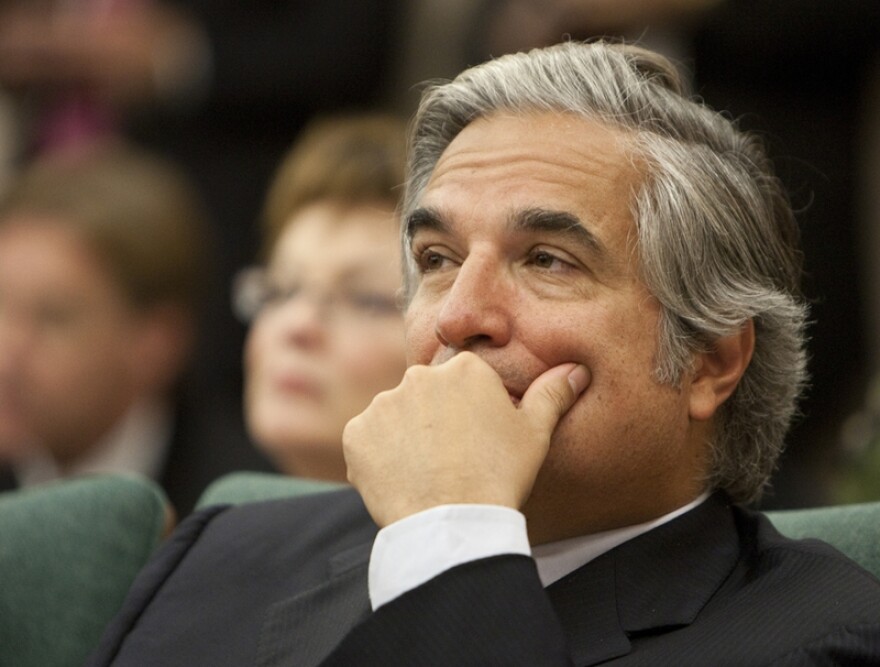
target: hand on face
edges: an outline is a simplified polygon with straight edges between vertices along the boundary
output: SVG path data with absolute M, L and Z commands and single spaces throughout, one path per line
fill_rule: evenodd
M 589 384 L 589 373 L 585 367 L 568 362 L 551 368 L 534 381 L 516 406 L 498 374 L 477 355 L 463 351 L 439 366 L 412 366 L 399 386 L 376 397 L 366 411 L 348 422 L 343 438 L 349 480 L 359 490 L 377 525 L 384 526 L 430 507 L 444 504 L 485 503 L 520 508 L 528 497 L 537 474 L 544 461 L 555 426 Z

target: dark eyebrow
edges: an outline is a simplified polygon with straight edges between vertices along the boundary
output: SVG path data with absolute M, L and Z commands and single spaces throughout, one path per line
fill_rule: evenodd
M 551 210 L 539 208 L 531 208 L 512 213 L 509 224 L 514 231 L 535 232 L 547 232 L 570 239 L 583 247 L 592 254 L 600 257 L 606 254 L 604 246 L 597 236 L 584 226 L 579 218 L 573 214 L 565 211 Z M 447 232 L 449 227 L 438 210 L 431 207 L 417 208 L 405 219 L 405 238 L 409 244 L 417 232 L 424 229 Z
M 448 231 L 449 227 L 443 220 L 441 214 L 435 209 L 431 207 L 425 207 L 416 209 L 406 217 L 404 228 L 404 238 L 409 245 L 417 231 L 426 229 L 443 232 Z
M 538 208 L 533 208 L 515 212 L 511 218 L 510 224 L 513 229 L 523 231 L 536 231 L 547 232 L 566 237 L 577 243 L 594 255 L 601 256 L 605 254 L 605 247 L 595 234 L 585 227 L 577 216 L 565 211 L 550 210 Z

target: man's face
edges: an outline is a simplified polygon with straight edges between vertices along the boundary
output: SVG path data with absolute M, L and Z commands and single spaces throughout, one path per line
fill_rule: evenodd
M 627 135 L 598 123 L 568 115 L 545 113 L 515 116 L 498 114 L 469 124 L 444 152 L 409 224 L 414 230 L 411 253 L 421 269 L 406 318 L 408 363 L 438 365 L 463 349 L 477 353 L 499 373 L 515 403 L 538 374 L 557 364 L 576 361 L 590 369 L 592 383 L 556 427 L 547 458 L 524 510 L 532 532 L 540 531 L 557 538 L 639 522 L 689 502 L 701 492 L 707 464 L 705 424 L 695 425 L 689 417 L 689 377 L 677 388 L 655 381 L 659 306 L 638 277 L 637 239 L 629 202 L 641 179 L 626 150 Z
M 44 445 L 60 460 L 73 460 L 102 436 L 127 406 L 133 394 L 134 346 L 141 322 L 108 271 L 88 245 L 65 226 L 48 219 L 19 224 L 14 218 L 0 226 L 0 383 L 3 397 L 15 406 L 15 418 L 21 421 L 20 429 Z

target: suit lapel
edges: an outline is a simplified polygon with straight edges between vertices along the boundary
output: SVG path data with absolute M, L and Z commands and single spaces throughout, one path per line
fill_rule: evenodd
M 736 527 L 724 496 L 717 493 L 697 508 L 679 518 L 611 550 L 546 589 L 569 638 L 573 661 L 579 667 L 596 664 L 631 652 L 631 637 L 667 632 L 692 623 L 735 566 L 740 550 Z M 370 541 L 338 555 L 329 561 L 330 574 L 327 581 L 304 593 L 272 605 L 267 612 L 260 639 L 257 667 L 312 667 L 320 663 L 355 625 L 371 614 L 367 586 L 367 569 L 371 545 Z
M 621 625 L 628 634 L 654 632 L 690 625 L 733 570 L 739 558 L 741 550 L 737 529 L 725 495 L 718 493 L 687 514 L 622 546 L 618 559 L 618 593 Z
M 568 635 L 574 664 L 579 666 L 590 665 L 628 653 L 631 648 L 630 637 L 666 632 L 692 623 L 735 566 L 740 550 L 736 527 L 723 494 L 715 494 L 700 506 L 673 521 L 625 543 L 584 566 L 548 588 L 548 593 Z
M 591 665 L 628 653 L 630 649 L 630 642 L 618 621 L 616 579 L 613 559 L 600 557 L 546 588 L 549 598 L 561 621 L 569 642 L 572 658 L 575 665 Z
M 324 583 L 292 598 L 275 603 L 267 611 L 261 634 L 256 667 L 279 667 L 283 666 L 311 667 L 320 663 L 353 627 L 371 613 L 367 584 L 367 567 L 372 543 L 366 543 L 337 555 L 329 561 L 330 575 Z

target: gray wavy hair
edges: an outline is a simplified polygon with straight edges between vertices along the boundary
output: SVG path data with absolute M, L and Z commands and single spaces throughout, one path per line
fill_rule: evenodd
M 798 231 L 788 200 L 758 139 L 738 130 L 730 120 L 687 97 L 675 68 L 664 57 L 637 47 L 619 44 L 567 42 L 543 49 L 505 56 L 467 70 L 450 82 L 426 88 L 411 128 L 408 178 L 402 212 L 404 219 L 415 209 L 443 151 L 470 121 L 498 112 L 557 111 L 594 119 L 633 135 L 632 157 L 645 173 L 643 184 L 634 194 L 631 206 L 638 233 L 638 250 L 642 279 L 661 305 L 656 377 L 662 383 L 677 384 L 693 362 L 695 352 L 710 349 L 716 339 L 738 332 L 751 319 L 756 331 L 753 358 L 734 393 L 719 410 L 712 442 L 711 488 L 724 489 L 736 503 L 758 500 L 783 449 L 784 438 L 806 380 L 805 326 L 806 308 L 799 289 L 802 259 L 798 247 Z M 417 270 L 408 251 L 411 238 L 403 238 L 407 297 L 412 296 Z

